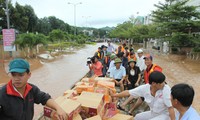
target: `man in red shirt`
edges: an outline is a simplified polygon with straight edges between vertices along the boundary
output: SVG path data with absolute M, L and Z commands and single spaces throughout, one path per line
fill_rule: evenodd
M 28 83 L 29 78 L 31 77 L 30 66 L 28 62 L 26 60 L 22 59 L 13 59 L 9 64 L 9 72 L 11 75 L 11 80 L 5 85 L 1 88 L 0 89 L 0 119 L 3 120 L 32 120 L 34 115 L 34 103 L 39 104 L 45 105 L 55 110 L 56 114 L 57 120 L 66 120 L 66 114 L 62 108 L 52 99 L 50 95 L 42 91 L 36 86 L 30 83 Z
M 147 55 L 144 57 L 146 66 L 147 66 L 146 70 L 144 72 L 144 80 L 145 84 L 149 83 L 149 76 L 153 71 L 157 71 L 162 72 L 162 68 L 159 66 L 155 64 L 153 64 L 153 57 L 152 56 L 148 54 L 149 55 Z

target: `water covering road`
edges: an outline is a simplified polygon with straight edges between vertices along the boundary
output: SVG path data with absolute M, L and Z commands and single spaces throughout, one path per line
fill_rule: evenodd
M 53 98 L 55 98 L 63 94 L 63 92 L 69 89 L 73 86 L 75 82 L 79 81 L 89 70 L 88 66 L 86 66 L 86 62 L 88 57 L 92 57 L 99 46 L 103 45 L 103 43 L 99 43 L 95 45 L 88 45 L 84 48 L 79 50 L 74 54 L 65 55 L 60 59 L 53 62 L 48 63 L 44 63 L 44 65 L 40 68 L 32 72 L 32 75 L 29 81 L 29 82 L 34 84 L 38 86 L 41 90 L 49 93 L 52 97 Z M 43 107 L 41 106 L 43 105 L 35 105 L 35 119 L 41 112 Z M 105 43 L 104 43 L 105 45 L 107 44 Z

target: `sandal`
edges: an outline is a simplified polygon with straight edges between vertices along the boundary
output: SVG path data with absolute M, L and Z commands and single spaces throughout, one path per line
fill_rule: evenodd
M 119 105 L 117 105 L 117 109 L 122 110 L 120 111 L 125 111 L 125 109 L 124 109 Z
M 128 114 L 129 115 L 133 116 L 132 112 L 129 111 Z

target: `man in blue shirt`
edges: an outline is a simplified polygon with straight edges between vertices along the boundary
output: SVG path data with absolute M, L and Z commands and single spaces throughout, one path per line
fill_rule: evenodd
M 194 95 L 195 94 L 193 88 L 187 84 L 178 84 L 174 86 L 171 89 L 171 100 L 173 107 L 177 109 L 178 111 L 176 115 L 176 120 L 200 120 L 200 117 L 196 110 L 191 106 L 193 101 Z
M 126 76 L 126 71 L 124 67 L 122 66 L 121 65 L 122 62 L 121 59 L 117 58 L 115 61 L 115 67 L 111 68 L 110 73 L 110 77 L 114 80 L 115 84 L 120 86 L 120 90 L 123 91 L 124 89 L 124 87 L 123 82 Z

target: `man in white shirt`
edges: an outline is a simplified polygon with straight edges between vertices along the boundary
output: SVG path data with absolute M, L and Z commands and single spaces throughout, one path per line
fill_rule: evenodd
M 149 80 L 149 84 L 142 85 L 136 88 L 131 90 L 127 90 L 118 94 L 111 94 L 112 97 L 120 97 L 133 96 L 136 98 L 140 97 L 144 97 L 145 102 L 149 105 L 150 109 L 150 111 L 143 112 L 136 115 L 134 119 L 135 120 L 175 120 L 175 116 L 174 109 L 172 106 L 170 98 L 170 88 L 169 86 L 165 84 L 165 76 L 163 73 L 156 71 L 150 74 Z
M 120 90 L 123 91 L 124 89 L 123 81 L 125 80 L 126 75 L 126 71 L 124 67 L 122 66 L 121 65 L 122 62 L 121 59 L 117 58 L 115 61 L 115 67 L 111 68 L 110 73 L 110 77 L 112 78 L 115 83 L 115 84 L 120 86 Z
M 114 66 L 115 68 L 115 63 L 114 65 L 116 56 L 115 54 L 111 54 L 110 58 L 111 60 L 110 64 L 109 65 L 108 71 L 107 71 L 110 75 L 110 71 Z
M 191 106 L 193 101 L 194 95 L 195 93 L 192 87 L 187 84 L 181 83 L 183 84 L 178 84 L 173 86 L 171 90 L 171 99 L 173 107 L 177 109 L 178 111 L 176 115 L 176 120 L 200 120 L 200 117 L 198 112 Z
M 143 50 L 142 49 L 138 49 L 137 52 L 137 62 L 136 66 L 138 66 L 139 67 L 141 72 L 145 70 L 146 68 L 145 62 L 143 54 Z
M 108 41 L 107 52 L 114 53 L 115 51 L 115 49 L 113 45 L 112 46 L 110 41 Z

